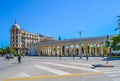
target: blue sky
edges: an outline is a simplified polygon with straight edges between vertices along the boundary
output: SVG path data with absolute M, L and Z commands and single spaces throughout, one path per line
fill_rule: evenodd
M 47 36 L 51 36 L 56 38 L 57 40 L 60 35 L 62 39 L 78 38 L 80 36 L 76 33 L 79 31 L 83 31 L 82 37 L 88 37 L 108 35 L 116 34 L 119 32 L 114 30 L 117 26 L 117 18 L 116 16 L 120 15 L 120 0 L 0 0 L 0 42 L 2 41 L 3 46 L 9 45 L 10 33 L 10 29 L 16 19 L 18 23 L 21 27 L 21 28 L 30 32 L 42 34 Z

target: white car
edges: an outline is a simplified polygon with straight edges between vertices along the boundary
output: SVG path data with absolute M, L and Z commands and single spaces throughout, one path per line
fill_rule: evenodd
M 14 58 L 14 54 L 10 53 L 12 54 L 9 54 L 9 58 Z

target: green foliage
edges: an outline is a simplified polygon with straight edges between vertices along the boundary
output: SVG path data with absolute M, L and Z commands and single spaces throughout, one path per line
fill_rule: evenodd
M 8 46 L 8 48 L 7 46 L 4 50 L 4 54 L 8 54 L 11 53 L 16 54 L 16 51 Z
M 15 52 L 14 56 L 18 56 L 17 52 L 16 54 Z
M 111 44 L 111 48 L 113 48 L 113 50 L 120 50 L 120 44 L 119 46 L 120 42 L 120 34 L 116 36 L 115 36 L 110 39 L 112 41 Z
M 120 58 L 120 56 L 111 56 L 111 58 Z
M 61 39 L 60 35 L 58 40 L 62 40 Z
M 0 54 L 3 54 L 3 49 L 0 49 Z

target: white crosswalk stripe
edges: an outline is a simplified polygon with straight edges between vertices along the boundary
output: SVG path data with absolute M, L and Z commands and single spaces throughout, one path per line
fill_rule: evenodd
M 87 64 L 79 63 L 69 63 L 72 64 L 77 65 L 88 66 L 93 66 L 91 64 Z
M 88 71 L 99 72 L 101 72 L 93 69 L 82 67 L 80 67 L 68 65 L 61 64 L 49 62 L 44 62 L 44 63 L 52 65 L 64 67 L 69 68 L 82 70 Z
M 116 79 L 112 79 L 115 81 L 120 81 L 120 78 L 114 78 Z
M 112 73 L 110 74 L 116 73 L 120 73 L 119 71 L 113 71 L 111 72 L 104 72 L 104 74 L 109 74 Z
M 35 65 L 35 67 L 36 67 L 43 70 L 54 73 L 60 75 L 70 74 L 72 74 L 64 71 L 63 71 L 51 68 L 45 66 L 39 65 Z
M 120 71 L 120 69 L 107 69 L 109 70 L 104 69 L 99 71 L 102 71 L 106 72 L 111 71 Z
M 67 65 L 65 64 L 66 65 L 58 63 L 46 62 L 40 62 L 42 63 L 46 63 L 44 64 L 50 65 L 51 63 L 51 66 L 55 65 L 56 66 L 64 68 L 65 67 L 69 69 L 82 70 L 89 71 L 98 72 L 100 71 L 96 71 L 96 70 L 84 67 L 85 66 L 91 66 L 89 64 L 85 64 L 79 63 L 79 65 L 84 65 L 80 67 L 76 66 L 73 65 L 75 64 L 70 65 L 68 65 L 72 63 L 67 63 Z M 34 67 L 40 69 L 54 74 L 61 75 L 72 74 L 72 73 L 61 70 L 49 67 L 49 66 L 37 64 L 35 65 L 34 66 Z M 29 77 L 31 76 L 27 73 L 25 72 L 21 72 L 23 73 L 20 73 L 10 77 L 8 78 L 20 78 Z
M 60 69 L 56 69 L 52 66 L 56 66 L 61 68 L 65 68 L 77 70 L 91 71 L 94 72 L 103 72 L 103 74 L 105 74 L 107 76 L 112 78 L 113 80 L 114 81 L 120 81 L 120 77 L 119 79 L 120 75 L 120 69 L 118 68 L 99 68 L 91 69 L 90 66 L 92 65 L 88 64 L 76 63 L 65 63 L 67 64 L 60 63 L 46 62 L 40 62 L 43 64 L 38 64 L 34 65 L 34 69 L 35 68 L 45 71 L 55 74 L 60 75 L 72 74 L 73 73 L 68 71 L 70 70 L 67 70 L 68 72 L 65 71 Z M 17 78 L 30 77 L 30 75 L 24 72 L 23 72 L 19 74 L 16 74 L 16 75 L 9 77 L 12 78 Z M 90 67 L 85 67 L 88 66 Z
M 120 78 L 120 74 L 109 74 L 111 75 L 106 75 L 112 77 L 119 76 Z
M 97 68 L 95 69 L 104 73 L 102 74 L 106 74 L 105 75 L 112 78 L 113 80 L 114 81 L 120 81 L 120 78 L 117 77 L 120 77 L 120 68 L 119 67 L 117 68 Z
M 20 73 L 10 77 L 11 78 L 19 78 L 30 77 L 30 75 L 24 72 Z

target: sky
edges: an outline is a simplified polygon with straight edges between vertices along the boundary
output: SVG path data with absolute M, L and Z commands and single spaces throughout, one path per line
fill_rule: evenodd
M 14 24 L 15 20 L 17 21 L 21 28 L 29 32 L 42 34 L 43 35 L 53 37 L 57 39 L 60 36 L 62 40 L 67 39 L 78 38 L 80 37 L 78 33 L 80 31 L 82 31 L 82 33 L 81 37 L 87 37 L 102 36 L 109 35 L 118 34 L 118 31 L 114 31 L 114 30 L 117 26 L 117 16 L 120 15 L 120 0 L 0 0 L 0 44 L 1 42 L 0 47 L 4 47 L 10 45 L 10 29 L 13 24 Z

